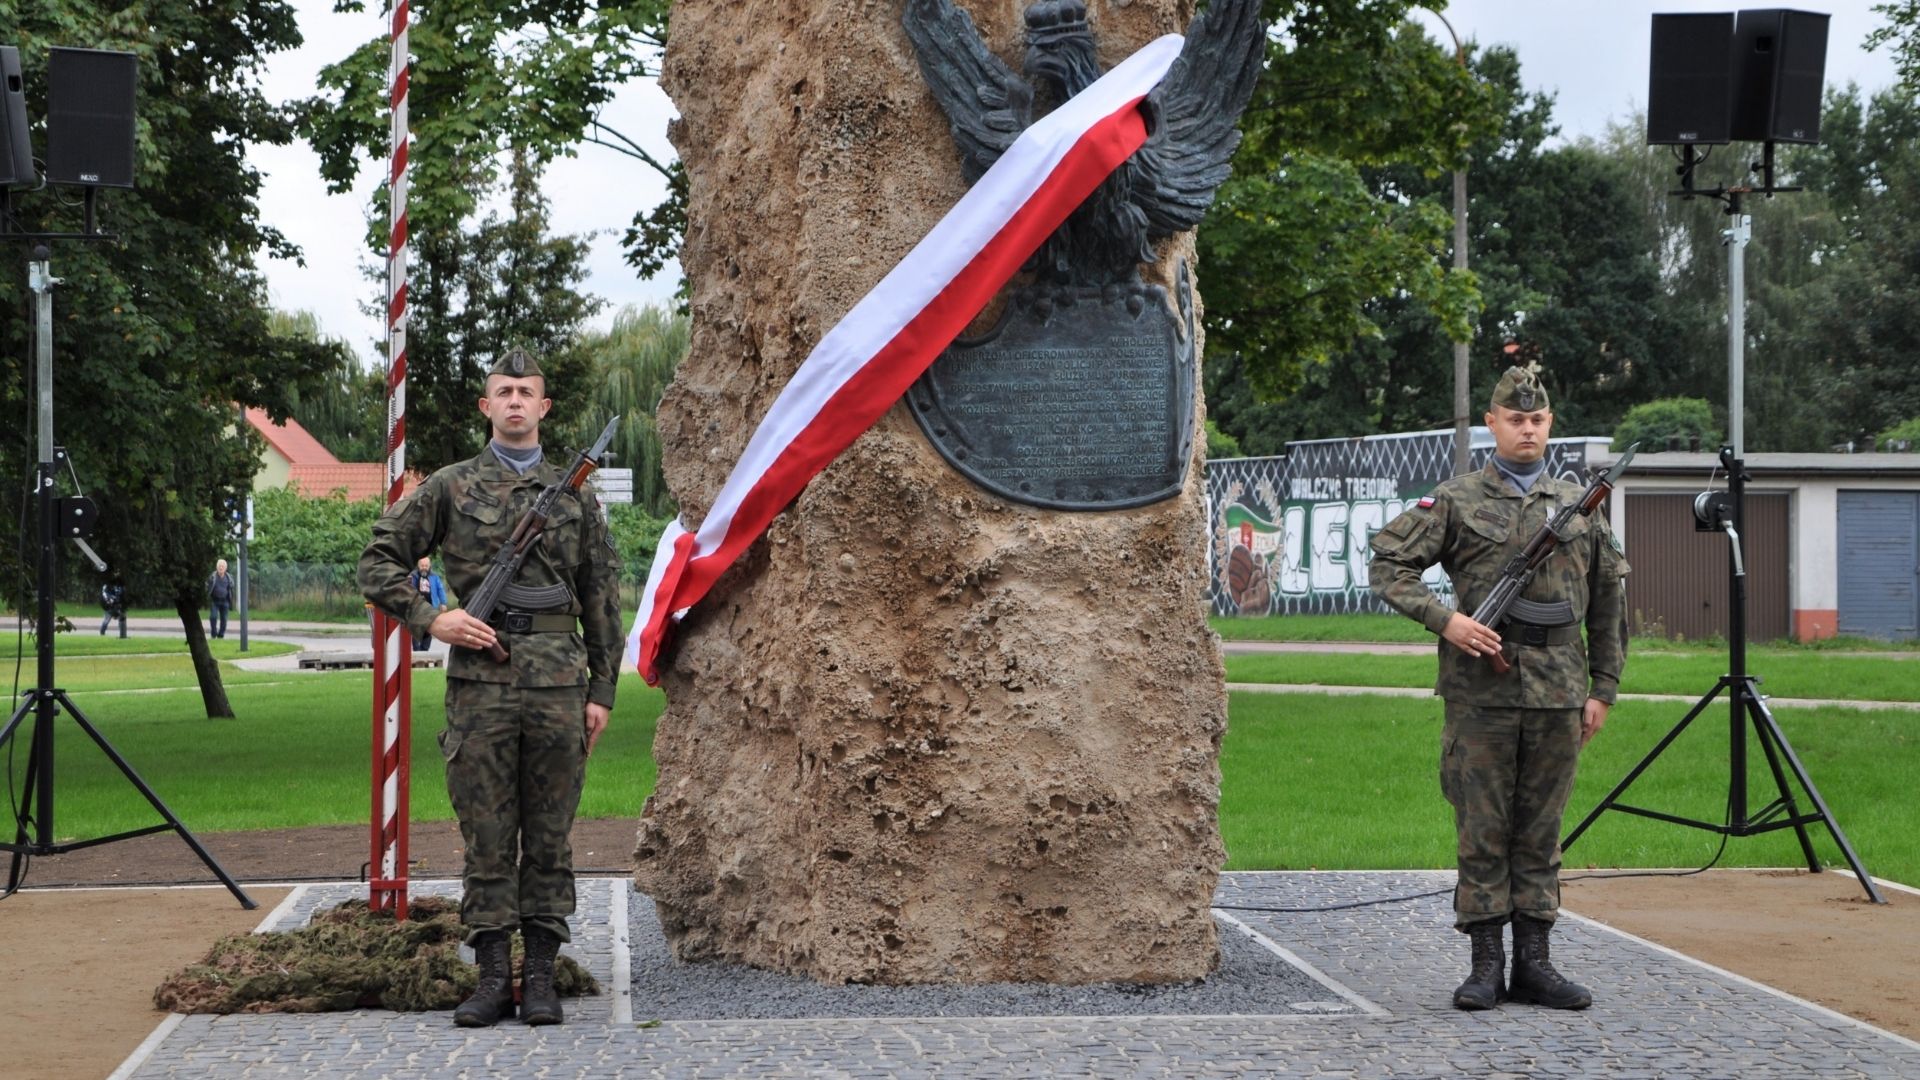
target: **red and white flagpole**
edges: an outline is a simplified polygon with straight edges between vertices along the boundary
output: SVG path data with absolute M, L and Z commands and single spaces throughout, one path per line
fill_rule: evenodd
M 371 851 L 369 866 L 370 909 L 393 912 L 398 920 L 407 917 L 407 829 L 409 806 L 411 637 L 403 623 L 374 608 L 374 694 L 373 709 Z M 409 1 L 395 0 L 391 21 L 390 104 L 391 108 L 390 223 L 388 274 L 388 420 L 386 470 L 388 507 L 402 497 L 405 471 L 405 422 L 408 216 L 407 209 L 408 112 L 407 97 L 410 67 L 408 48 Z

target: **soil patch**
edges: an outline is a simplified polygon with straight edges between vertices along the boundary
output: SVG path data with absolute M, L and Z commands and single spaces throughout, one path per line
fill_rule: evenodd
M 251 931 L 290 891 L 281 887 L 249 889 L 260 910 L 246 911 L 221 887 L 188 889 L 28 890 L 0 902 L 0 956 L 6 957 L 7 976 L 0 984 L 0 1058 L 6 1075 L 37 1080 L 96 1080 L 109 1074 L 167 1017 L 153 1006 L 153 990 L 171 973 L 201 957 L 217 937 Z
M 1802 870 L 1717 870 L 1690 877 L 1592 878 L 1563 884 L 1563 904 L 1572 911 L 1910 1038 L 1920 1038 L 1920 985 L 1913 974 L 1920 969 L 1920 895 L 1881 886 L 1887 905 L 1873 905 L 1855 877 L 1831 871 L 1812 875 Z

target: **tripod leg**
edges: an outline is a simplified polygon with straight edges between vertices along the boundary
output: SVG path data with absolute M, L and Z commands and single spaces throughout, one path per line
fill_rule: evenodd
M 1603 812 L 1610 808 L 1618 799 L 1659 756 L 1673 742 L 1682 734 L 1695 718 L 1707 709 L 1725 687 L 1724 681 L 1703 697 L 1576 827 L 1560 844 L 1563 854 Z
M 101 733 L 97 730 L 63 691 L 55 691 L 59 703 L 147 800 L 239 901 L 244 909 L 253 910 L 258 906 L 227 873 L 197 839 Z
M 30 693 L 16 709 L 4 727 L 0 729 L 0 743 L 4 743 L 13 736 L 16 730 L 24 720 L 34 709 L 37 702 L 36 695 Z
M 17 891 L 25 873 L 26 853 L 30 843 L 26 822 L 33 817 L 38 755 L 30 753 L 23 783 L 24 794 L 16 823 L 16 834 L 5 893 L 9 895 Z M 13 736 L 26 715 L 35 710 L 37 694 L 28 696 L 15 712 L 4 729 L 0 729 L 0 743 Z
M 1780 799 L 1790 820 L 1800 816 L 1790 785 L 1781 766 L 1779 754 L 1774 743 L 1778 727 L 1771 729 L 1763 717 L 1771 719 L 1755 688 L 1749 684 L 1746 700 L 1748 711 L 1756 733 L 1756 740 L 1762 748 L 1780 794 Z M 1795 824 L 1795 830 L 1810 873 L 1820 872 L 1820 865 L 1812 846 L 1809 834 L 1804 824 Z
M 1763 744 L 1770 740 L 1784 757 L 1841 850 L 1852 871 L 1864 888 L 1872 902 L 1879 904 L 1886 903 L 1843 831 L 1766 705 L 1756 698 L 1752 700 L 1755 724 L 1764 728 Z M 1784 791 L 1785 782 L 1782 776 L 1781 783 Z

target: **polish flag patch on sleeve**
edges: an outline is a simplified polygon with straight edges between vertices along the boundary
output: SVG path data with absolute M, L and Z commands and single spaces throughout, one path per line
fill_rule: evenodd
M 1416 504 L 1419 509 L 1429 509 L 1434 505 L 1436 500 L 1432 495 L 1420 498 Z

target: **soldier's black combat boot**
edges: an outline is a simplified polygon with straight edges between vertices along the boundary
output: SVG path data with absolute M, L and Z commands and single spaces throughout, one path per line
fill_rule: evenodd
M 479 969 L 478 983 L 473 994 L 455 1009 L 456 1025 L 464 1027 L 492 1027 L 501 1017 L 512 1017 L 515 1011 L 511 973 L 511 940 L 507 931 L 490 931 L 477 936 L 473 944 Z
M 564 1019 L 562 1007 L 554 987 L 554 967 L 561 942 L 557 936 L 536 928 L 523 929 L 524 953 L 521 992 L 521 1014 L 523 1023 L 532 1026 L 561 1024 Z
M 1507 996 L 1504 984 L 1505 955 L 1503 945 L 1503 923 L 1497 920 L 1472 923 L 1466 928 L 1472 943 L 1472 967 L 1469 977 L 1454 991 L 1453 1004 L 1463 1010 L 1483 1010 L 1493 1008 Z
M 1512 1000 L 1558 1009 L 1579 1010 L 1592 1005 L 1592 995 L 1588 989 L 1567 979 L 1556 970 L 1550 962 L 1548 940 L 1552 923 L 1517 915 L 1514 919 L 1514 956 L 1510 995 Z

